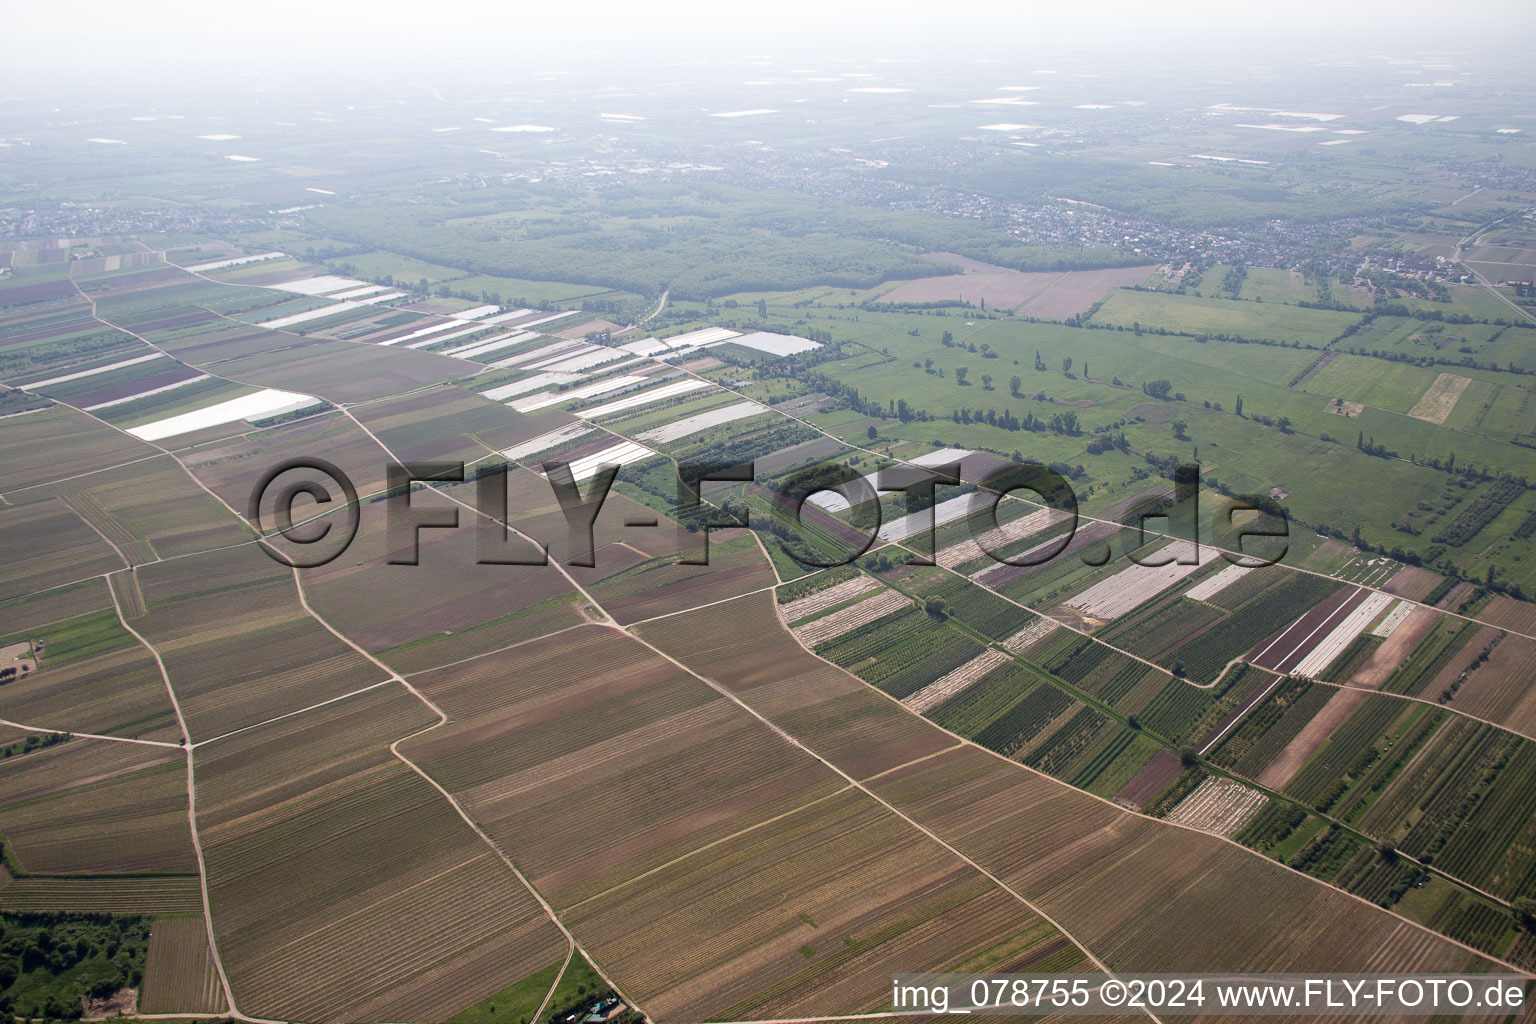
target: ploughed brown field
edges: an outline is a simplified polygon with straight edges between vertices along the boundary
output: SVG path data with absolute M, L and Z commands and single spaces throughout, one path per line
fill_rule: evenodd
M 962 266 L 965 273 L 915 279 L 881 295 L 878 301 L 889 303 L 926 303 L 960 301 L 979 306 L 984 302 L 988 309 L 1007 310 L 1019 315 L 1051 319 L 1063 319 L 1086 312 L 1093 304 L 1115 289 L 1144 282 L 1153 271 L 1153 266 L 1059 272 L 1028 272 L 1012 270 L 949 253 L 927 253 L 924 257 L 938 263 Z

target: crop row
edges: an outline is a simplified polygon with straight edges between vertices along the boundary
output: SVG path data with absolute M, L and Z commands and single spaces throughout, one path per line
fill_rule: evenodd
M 1368 701 L 1346 720 L 1285 786 L 1286 793 L 1324 811 L 1328 810 L 1350 785 L 1362 776 L 1380 754 L 1376 746 L 1387 726 L 1403 711 L 1400 702 L 1382 698 Z
M 782 585 L 777 591 L 777 599 L 780 604 L 788 604 L 816 593 L 839 585 L 862 575 L 853 565 L 843 565 L 822 571 L 793 582 Z
M 1460 822 L 1475 804 L 1483 788 L 1490 783 L 1508 757 L 1513 740 L 1497 730 L 1489 728 L 1476 734 L 1461 746 L 1447 769 L 1435 779 L 1429 794 L 1418 805 L 1423 812 L 1404 837 L 1401 844 L 1404 851 L 1420 859 L 1436 855 L 1451 837 Z
M 925 716 L 951 731 L 966 736 L 973 736 L 999 717 L 1034 688 L 1040 686 L 1049 686 L 1032 668 L 1016 663 L 1003 666 L 986 676 L 976 685 L 926 712 Z
M 1180 739 L 1217 699 L 1211 690 L 1200 689 L 1177 679 L 1171 679 L 1137 716 L 1142 724 L 1162 736 L 1175 740 Z
M 1335 883 L 1346 890 L 1385 908 L 1393 906 L 1399 901 L 1422 871 L 1420 866 L 1405 859 L 1385 856 L 1378 853 L 1375 857 L 1369 858 L 1358 855 L 1350 861 L 1335 879 Z
M 1363 666 L 1375 652 L 1382 642 L 1380 638 L 1365 632 L 1353 639 L 1347 647 L 1325 668 L 1320 677 L 1329 681 L 1347 682 L 1359 668 Z
M 795 623 L 802 619 L 828 612 L 862 597 L 881 587 L 874 579 L 861 575 L 779 606 L 786 623 Z
M 1329 826 L 1325 831 L 1310 842 L 1289 861 L 1289 866 L 1326 881 L 1333 881 L 1357 855 L 1375 856 L 1375 849 L 1357 837 L 1334 826 Z
M 1133 730 L 1122 727 L 1085 762 L 1075 771 L 1069 781 L 1073 785 L 1085 789 L 1091 786 L 1131 744 L 1138 734 Z
M 1536 896 L 1536 744 L 1521 742 L 1485 787 L 1476 806 L 1452 834 L 1438 862 L 1446 870 L 1504 898 Z
M 970 738 L 977 743 L 1005 756 L 1012 756 L 1027 745 L 1054 720 L 1076 704 L 1074 700 L 1053 686 L 1042 684 L 1035 688 L 996 719 L 986 724 Z
M 1333 691 L 1298 678 L 1289 678 L 1280 684 L 1256 707 L 1249 711 L 1239 727 L 1228 734 L 1210 754 L 1211 760 L 1222 767 L 1252 777 L 1289 742 L 1332 695 Z
M 1026 765 L 1059 777 L 1098 737 L 1101 729 L 1113 721 L 1095 709 L 1084 706 L 1072 718 L 1058 729 L 1039 747 L 1031 752 L 1025 760 Z
M 904 640 L 930 627 L 933 623 L 932 618 L 922 611 L 908 607 L 852 629 L 823 644 L 818 654 L 842 666 L 850 665 L 889 649 Z
M 1097 643 L 1086 637 L 1078 637 L 1076 642 L 1064 647 L 1042 663 L 1046 670 L 1073 684 L 1081 683 L 1097 665 L 1113 653 L 1111 648 Z
M 1470 750 L 1496 732 L 1493 727 L 1457 716 L 1452 716 L 1430 742 L 1429 747 L 1415 763 L 1412 777 L 1401 778 L 1380 796 L 1360 816 L 1357 826 L 1369 834 L 1391 836 L 1412 811 L 1431 800 L 1444 774 Z
M 1305 810 L 1287 801 L 1271 800 L 1234 838 L 1240 843 L 1262 853 L 1281 843 L 1304 822 L 1308 816 Z
M 1429 926 L 1446 935 L 1479 949 L 1493 951 L 1514 925 L 1513 917 L 1505 909 L 1454 891 L 1436 910 L 1429 920 Z
M 1418 715 L 1391 744 L 1374 766 L 1336 803 L 1333 809 L 1334 817 L 1351 823 L 1394 779 L 1403 768 L 1444 723 L 1447 713 L 1421 705 L 1414 711 Z M 1423 778 L 1416 773 L 1413 781 Z
M 1119 647 L 1145 657 L 1156 657 L 1181 641 L 1223 617 L 1221 610 L 1197 602 L 1177 598 L 1104 637 Z
M 1432 538 L 1436 542 L 1459 547 L 1469 541 L 1525 491 L 1523 485 L 1513 480 L 1498 480 L 1491 484 L 1452 520 L 1441 532 Z
M 1278 756 L 1333 696 L 1335 691 L 1322 687 L 1310 687 L 1296 699 L 1275 726 L 1254 742 L 1248 751 L 1233 767 L 1237 772 L 1255 778 Z
M 923 596 L 943 599 L 949 605 L 949 612 L 983 635 L 999 641 L 1017 632 L 1019 628 L 1035 617 L 982 587 L 956 575 L 946 573 L 935 585 L 924 587 Z
M 1247 651 L 1260 641 L 1284 628 L 1324 599 L 1338 584 L 1324 578 L 1299 573 L 1292 574 L 1245 602 L 1224 621 L 1175 650 L 1170 657 L 1182 662 L 1189 677 L 1201 681 L 1213 680 L 1231 658 Z
M 1179 679 L 1170 679 L 1137 717 L 1143 724 L 1163 736 L 1173 740 L 1188 737 L 1212 727 L 1233 709 L 1251 674 L 1260 671 L 1240 663 L 1210 689 L 1201 689 Z
M 1476 624 L 1447 616 L 1441 616 L 1436 624 L 1416 645 L 1408 657 L 1396 668 L 1383 685 L 1383 691 L 1414 696 L 1422 695 L 1442 670 L 1468 642 L 1477 629 Z
M 1145 686 L 1154 688 L 1162 683 L 1167 677 L 1156 669 L 1128 658 L 1120 657 L 1107 667 L 1118 669 L 1104 682 L 1097 682 L 1089 691 L 1106 704 L 1122 710 L 1121 701 L 1126 697 L 1135 695 Z M 1142 698 L 1137 695 L 1134 703 L 1139 703 Z
M 897 648 L 881 654 L 875 663 L 858 669 L 857 675 L 900 700 L 906 697 L 979 655 L 984 649 L 976 639 L 946 623 L 910 639 Z

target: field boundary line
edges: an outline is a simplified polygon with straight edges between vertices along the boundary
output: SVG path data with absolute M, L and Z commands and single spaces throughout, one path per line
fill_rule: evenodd
M 594 624 L 595 623 L 584 621 L 482 653 L 473 655 L 443 664 L 400 674 L 407 679 L 454 667 L 511 650 Z
M 610 894 L 703 852 L 752 832 L 764 826 L 788 817 L 854 789 L 854 784 L 849 783 L 779 814 L 702 845 L 608 888 L 562 908 L 562 912 L 567 912 Z M 963 744 L 957 743 L 951 746 L 901 764 L 863 780 L 869 781 L 960 748 Z
M 764 819 L 742 829 L 699 846 L 656 866 L 562 908 L 562 912 L 568 912 L 611 894 L 704 852 L 753 832 L 763 827 L 799 813 L 851 790 L 854 786 L 845 784 L 815 798 L 772 817 Z
M 783 583 L 777 583 L 729 597 L 715 600 L 700 605 L 661 614 L 629 623 L 627 628 L 641 625 L 662 620 L 691 612 L 702 610 L 745 597 L 776 590 Z
M 186 771 L 186 788 L 188 799 L 188 823 L 197 863 L 203 913 L 211 958 L 216 969 L 230 1016 L 257 1024 L 277 1024 L 271 1021 L 242 1014 L 238 1007 L 218 948 L 211 910 L 206 862 L 196 818 L 195 758 L 185 717 L 162 657 L 156 648 L 141 634 L 131 626 L 123 612 L 115 591 L 112 594 L 114 608 L 121 625 L 142 644 L 154 658 L 182 733 Z
M 90 733 L 25 724 L 0 717 L 0 724 L 32 733 L 63 733 L 75 739 L 90 739 L 179 749 L 183 749 L 183 744 L 151 740 Z
M 112 573 L 119 573 L 124 570 L 132 570 L 135 564 L 129 561 L 121 548 L 113 543 L 111 537 L 107 536 L 92 522 L 69 506 L 69 502 L 56 494 L 47 500 L 54 500 L 73 516 L 85 525 L 91 528 L 91 532 L 108 543 L 108 547 L 117 552 L 117 558 L 123 560 L 123 567 L 119 570 L 112 570 L 102 575 L 106 578 L 106 588 L 112 591 Z M 151 544 L 149 550 L 154 551 L 156 546 Z M 143 543 L 150 543 L 146 538 Z M 138 582 L 133 584 L 138 587 Z M 156 550 L 155 554 L 159 554 Z
M 394 679 L 384 679 L 372 684 L 337 696 L 324 701 L 214 736 L 191 744 L 194 749 L 290 718 L 313 711 L 326 706 L 352 698 L 390 684 Z
M 7 499 L 12 495 L 17 495 L 29 490 L 57 485 L 86 477 L 100 474 L 169 456 L 170 452 L 162 449 L 153 454 L 99 468 L 56 478 L 52 478 L 1 492 L 0 499 Z M 55 399 L 49 399 L 52 403 L 77 411 L 82 411 L 71 404 Z M 8 499 L 5 504 L 12 504 Z M 98 318 L 98 322 L 105 323 Z
M 964 742 L 957 742 L 952 745 L 921 756 L 863 778 L 861 781 L 871 782 L 896 772 L 901 771 L 916 765 L 952 752 L 965 746 Z

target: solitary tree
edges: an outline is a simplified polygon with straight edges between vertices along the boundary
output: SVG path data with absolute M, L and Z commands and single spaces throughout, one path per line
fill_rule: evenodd
M 966 378 L 968 374 L 968 367 L 959 367 L 954 370 L 956 382 L 962 386 L 966 384 Z
M 993 377 L 989 374 L 982 374 L 981 379 L 984 389 L 989 391 L 992 390 L 992 383 Z

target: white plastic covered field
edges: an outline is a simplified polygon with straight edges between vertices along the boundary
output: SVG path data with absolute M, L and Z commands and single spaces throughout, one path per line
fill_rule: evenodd
M 1268 795 L 1227 778 L 1213 777 L 1205 780 L 1188 795 L 1166 816 L 1166 820 L 1228 837 L 1234 835 L 1255 816 L 1268 800 Z
M 1185 541 L 1176 541 L 1157 555 L 1173 559 L 1169 564 L 1156 566 L 1134 565 L 1092 586 L 1064 603 L 1096 619 L 1108 621 L 1130 612 L 1219 556 L 1221 551 L 1208 547 L 1200 547 L 1195 555 L 1196 561 L 1189 564 L 1179 564 L 1177 557 L 1189 557 L 1189 544 Z
M 907 464 L 923 467 L 932 467 L 957 463 L 974 453 L 970 450 L 955 448 L 942 448 L 911 459 L 904 460 Z M 844 511 L 850 507 L 848 500 L 840 493 L 833 491 L 822 491 L 809 496 L 808 502 L 830 512 Z M 863 477 L 873 491 L 878 485 L 878 471 Z
M 1417 607 L 1415 603 L 1401 599 L 1388 615 L 1371 631 L 1371 635 L 1387 639 L 1392 633 Z
M 640 392 L 591 409 L 581 410 L 577 414 L 585 418 L 595 418 L 644 406 L 659 401 L 713 386 L 710 382 L 696 379 L 685 379 Z
M 147 441 L 153 441 L 242 420 L 260 420 L 320 405 L 322 400 L 313 396 L 273 389 L 264 389 L 196 410 L 127 429 L 128 433 Z
M 595 432 L 596 428 L 578 422 L 563 426 L 500 452 L 503 458 L 516 461 L 563 444 L 585 435 Z
M 575 483 L 580 483 L 596 475 L 601 466 L 615 464 L 620 466 L 645 460 L 655 454 L 651 450 L 633 442 L 624 441 L 569 463 Z
M 1292 674 L 1316 678 L 1349 646 L 1394 599 L 1389 595 L 1372 592 L 1307 653 L 1292 670 Z
M 754 332 L 736 337 L 705 343 L 709 346 L 730 342 L 770 354 L 784 356 L 811 350 L 820 347 L 819 343 L 796 336 L 779 334 L 768 332 Z
M 766 407 L 748 399 L 740 402 L 686 417 L 636 435 L 637 439 L 651 443 L 667 443 L 716 426 L 753 416 L 767 411 Z
M 1193 600 L 1204 601 L 1208 600 L 1235 583 L 1249 572 L 1252 568 L 1239 565 L 1230 565 L 1214 575 L 1202 581 L 1190 589 L 1185 596 Z

